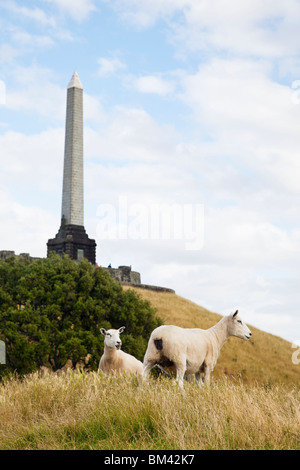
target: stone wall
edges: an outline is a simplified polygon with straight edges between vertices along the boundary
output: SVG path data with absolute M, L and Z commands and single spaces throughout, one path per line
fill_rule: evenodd
M 41 258 L 36 257 L 32 257 L 27 253 L 20 253 L 20 255 L 16 255 L 14 251 L 7 250 L 4 250 L 0 251 L 0 259 L 5 259 L 13 257 L 20 256 L 24 258 L 29 260 L 31 262 Z
M 119 268 L 110 268 L 112 267 L 105 268 L 109 273 L 117 282 L 133 284 L 141 284 L 141 278 L 140 273 L 131 270 L 131 266 L 119 266 Z
M 168 288 L 159 286 L 155 286 L 141 283 L 141 278 L 140 273 L 131 270 L 131 266 L 119 266 L 119 268 L 110 268 L 112 267 L 104 268 L 108 271 L 112 278 L 124 285 L 142 288 L 152 290 L 159 292 L 163 292 L 176 293 L 173 289 Z
M 140 288 L 154 291 L 159 292 L 171 293 L 175 294 L 175 290 L 172 290 L 174 289 L 159 286 L 144 284 L 140 284 L 138 285 L 134 285 L 134 287 L 136 287 Z

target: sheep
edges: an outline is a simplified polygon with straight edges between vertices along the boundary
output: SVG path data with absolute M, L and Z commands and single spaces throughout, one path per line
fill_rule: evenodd
M 110 329 L 106 331 L 103 327 L 100 330 L 101 334 L 104 335 L 104 353 L 101 357 L 99 364 L 98 373 L 101 369 L 105 374 L 127 372 L 138 375 L 142 375 L 143 366 L 142 362 L 138 360 L 133 356 L 121 350 L 122 343 L 119 335 L 124 331 L 125 327 L 123 326 L 117 330 L 115 329 Z
M 207 330 L 183 328 L 172 325 L 163 325 L 155 329 L 151 334 L 148 344 L 143 363 L 143 381 L 147 378 L 151 369 L 156 365 L 165 371 L 176 375 L 176 380 L 179 386 L 183 389 L 183 379 L 185 378 L 189 381 L 190 377 L 195 374 L 196 383 L 200 386 L 202 383 L 202 373 L 205 383 L 210 383 L 210 374 L 214 368 L 220 353 L 221 348 L 226 341 L 231 336 L 235 336 L 245 340 L 249 340 L 251 336 L 251 332 L 247 326 L 238 315 L 238 309 L 236 312 L 224 317 L 215 325 Z

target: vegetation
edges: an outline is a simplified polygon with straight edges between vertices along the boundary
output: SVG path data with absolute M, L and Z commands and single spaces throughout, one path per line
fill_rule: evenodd
M 32 372 L 45 365 L 55 371 L 62 368 L 69 361 L 74 368 L 79 363 L 84 367 L 95 370 L 103 350 L 103 339 L 98 328 L 118 328 L 125 325 L 124 349 L 142 360 L 150 333 L 160 322 L 148 301 L 141 300 L 133 291 L 124 291 L 121 286 L 114 281 L 105 270 L 93 266 L 84 259 L 80 264 L 66 257 L 62 259 L 57 254 L 48 259 L 37 260 L 32 263 L 21 257 L 11 258 L 0 262 L 0 340 L 5 341 L 7 367 L 1 367 L 0 372 L 15 371 L 20 375 Z
M 213 382 L 211 386 L 203 386 L 200 393 L 196 384 L 186 384 L 185 393 L 181 392 L 173 381 L 163 378 L 153 379 L 146 385 L 140 386 L 136 379 L 121 377 L 105 377 L 94 372 L 76 374 L 72 372 L 66 375 L 47 374 L 41 378 L 37 373 L 29 375 L 23 381 L 12 379 L 0 385 L 0 450 L 22 449 L 103 450 L 138 450 L 251 449 L 300 449 L 300 410 L 299 387 L 291 390 L 279 386 L 267 387 L 246 384 L 240 381 L 224 377 Z

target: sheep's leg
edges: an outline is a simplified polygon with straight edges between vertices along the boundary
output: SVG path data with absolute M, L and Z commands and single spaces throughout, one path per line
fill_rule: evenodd
M 204 383 L 209 385 L 210 383 L 210 375 L 211 371 L 210 367 L 206 366 L 204 372 Z
M 184 380 L 190 383 L 192 383 L 193 379 L 193 377 L 190 373 L 189 375 L 187 374 L 184 375 Z
M 201 373 L 199 372 L 195 374 L 196 384 L 200 387 L 202 386 L 203 382 L 201 377 Z
M 180 388 L 183 388 L 183 381 L 185 373 L 186 368 L 185 365 L 185 361 L 184 363 L 176 365 L 176 380 Z
M 144 364 L 143 365 L 143 369 L 142 376 L 143 380 L 147 379 L 148 376 L 151 370 L 156 364 L 157 363 L 152 361 L 148 361 Z

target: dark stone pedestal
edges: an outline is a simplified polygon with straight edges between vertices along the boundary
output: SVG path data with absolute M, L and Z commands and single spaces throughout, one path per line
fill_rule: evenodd
M 93 264 L 96 264 L 96 243 L 94 239 L 89 239 L 83 226 L 73 225 L 69 224 L 65 225 L 63 221 L 59 231 L 54 239 L 49 239 L 47 245 L 47 256 L 49 256 L 50 252 L 54 252 L 60 255 L 67 254 L 71 259 L 80 261 L 84 257 Z

